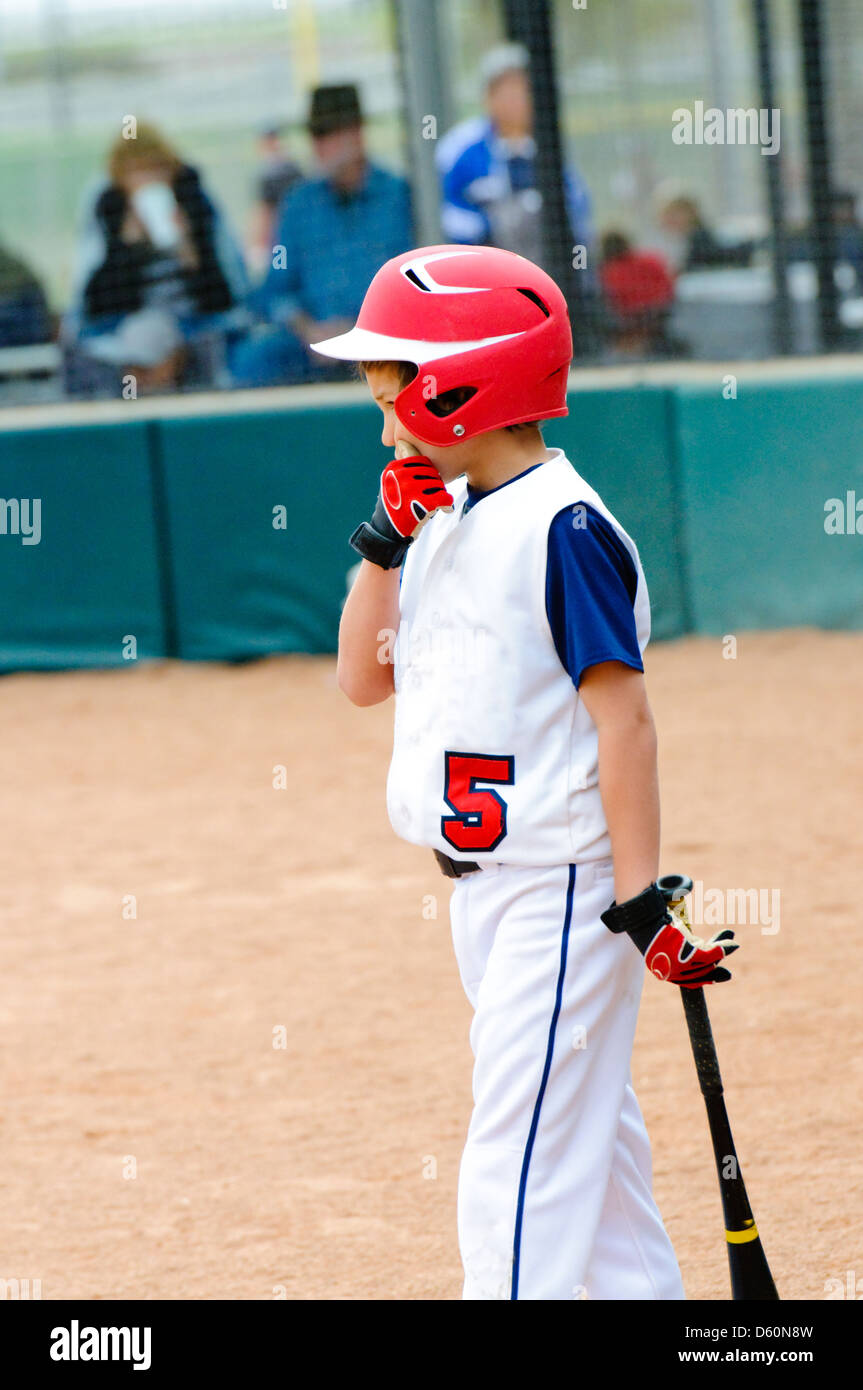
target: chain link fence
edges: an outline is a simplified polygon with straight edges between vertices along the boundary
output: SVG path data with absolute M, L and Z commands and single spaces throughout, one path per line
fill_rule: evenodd
M 324 379 L 334 371 L 306 348 L 320 329 L 354 317 L 360 284 L 378 257 L 410 246 L 439 216 L 443 240 L 495 240 L 545 261 L 565 256 L 581 279 L 579 310 L 591 318 L 583 354 L 598 363 L 663 359 L 723 359 L 860 347 L 863 328 L 863 146 L 863 6 L 853 0 L 559 0 L 548 6 L 554 70 L 542 75 L 501 65 L 499 46 L 518 35 L 519 6 L 495 0 L 442 0 L 423 14 L 405 0 L 5 0 L 0 22 L 0 402 L 262 385 Z M 525 124 L 522 79 L 533 96 L 537 131 L 553 87 L 561 139 L 565 217 L 557 226 L 538 196 L 531 121 Z M 356 174 L 357 146 L 339 140 L 351 122 L 349 84 L 355 84 L 362 111 L 362 149 L 381 177 L 372 189 Z M 434 66 L 436 110 L 417 110 L 410 76 Z M 813 34 L 820 35 L 822 141 L 813 140 Z M 829 160 L 828 211 L 815 207 L 812 158 Z M 834 332 L 826 334 L 822 303 L 828 263 L 835 283 Z M 308 132 L 311 92 L 330 88 L 331 108 L 319 109 L 316 140 Z M 758 17 L 766 34 L 774 100 L 764 108 L 764 47 L 759 51 Z M 421 120 L 428 124 L 425 157 L 412 139 Z M 438 50 L 416 49 L 418 31 Z M 784 293 L 784 328 L 776 304 Z

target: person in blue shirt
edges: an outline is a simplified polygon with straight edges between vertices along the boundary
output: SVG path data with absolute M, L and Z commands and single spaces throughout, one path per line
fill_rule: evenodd
M 835 261 L 849 266 L 854 270 L 855 282 L 852 293 L 857 294 L 863 293 L 863 225 L 857 215 L 857 196 L 852 190 L 835 188 L 830 196 L 835 239 Z M 787 240 L 789 261 L 812 261 L 815 256 L 816 238 L 812 226 L 804 226 L 790 231 Z
M 462 122 L 442 137 L 437 153 L 437 164 L 442 186 L 441 220 L 444 238 L 451 243 L 492 245 L 515 252 L 541 265 L 543 260 L 542 203 L 535 176 L 536 145 L 533 135 L 533 113 L 528 72 L 529 54 L 521 44 L 506 44 L 489 52 L 482 66 L 487 115 Z M 590 248 L 593 235 L 590 193 L 576 169 L 570 165 L 564 175 L 565 193 L 574 244 Z
M 308 345 L 346 330 L 357 316 L 367 286 L 380 264 L 413 245 L 414 230 L 409 186 L 405 180 L 375 165 L 367 158 L 359 96 L 354 84 L 318 87 L 312 92 L 308 128 L 320 176 L 297 183 L 288 193 L 280 207 L 270 269 L 249 300 L 249 308 L 269 326 L 236 346 L 229 365 L 237 386 L 262 386 L 330 379 L 343 375 L 347 369 L 311 351 Z
M 53 326 L 44 289 L 29 265 L 0 244 L 0 347 L 17 347 L 47 342 L 53 337 Z

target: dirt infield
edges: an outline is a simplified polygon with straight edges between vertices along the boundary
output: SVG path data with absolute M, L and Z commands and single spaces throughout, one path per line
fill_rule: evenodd
M 287 658 L 238 667 L 165 665 L 128 671 L 8 676 L 0 684 L 4 960 L 0 990 L 1 1279 L 40 1280 L 42 1298 L 362 1298 L 455 1299 L 462 1289 L 454 1220 L 457 1167 L 470 1108 L 469 1007 L 462 994 L 449 941 L 446 886 L 429 854 L 394 839 L 382 793 L 391 734 L 391 708 L 353 709 L 336 689 L 332 659 Z M 826 1281 L 863 1273 L 859 1136 L 863 1056 L 858 977 L 863 635 L 790 632 L 740 637 L 736 659 L 725 660 L 720 640 L 689 640 L 648 649 L 648 680 L 660 735 L 663 800 L 663 872 L 686 871 L 712 891 L 764 889 L 758 920 L 740 926 L 734 983 L 709 995 L 737 1145 L 764 1244 L 783 1298 L 824 1298 Z M 646 980 L 632 1075 L 653 1142 L 656 1193 L 692 1298 L 729 1298 L 717 1181 L 677 990 Z

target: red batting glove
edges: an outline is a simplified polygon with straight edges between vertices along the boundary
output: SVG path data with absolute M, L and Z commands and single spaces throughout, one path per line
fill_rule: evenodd
M 419 455 L 406 458 L 397 458 L 387 465 L 381 476 L 380 500 L 393 527 L 402 538 L 412 540 L 434 511 L 440 509 L 452 512 L 454 500 L 444 486 L 441 476 L 430 461 Z
M 601 920 L 614 932 L 626 931 L 643 955 L 648 969 L 659 979 L 687 988 L 698 988 L 706 984 L 730 980 L 731 974 L 720 962 L 738 948 L 733 931 L 725 929 L 706 942 L 694 935 L 683 913 L 668 908 L 663 893 L 654 882 L 637 896 L 620 905 L 615 903 L 601 915 Z
M 645 965 L 658 979 L 689 988 L 696 988 L 708 983 L 723 982 L 731 978 L 730 972 L 719 965 L 727 955 L 738 949 L 739 943 L 734 942 L 734 932 L 729 929 L 723 930 L 706 942 L 694 935 L 688 925 L 675 918 L 660 929 L 645 952 Z
M 380 493 L 370 522 L 363 522 L 351 536 L 350 543 L 363 557 L 385 569 L 395 568 L 401 565 L 408 548 L 422 527 L 437 510 L 453 511 L 453 500 L 434 465 L 420 454 L 404 458 L 396 458 L 387 465 L 381 476 Z

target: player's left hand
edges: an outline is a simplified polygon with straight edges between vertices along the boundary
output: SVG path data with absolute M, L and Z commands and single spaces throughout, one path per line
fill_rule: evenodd
M 423 456 L 412 453 L 410 445 L 401 439 L 396 446 L 397 457 L 388 464 L 381 475 L 379 495 L 371 520 L 358 527 L 350 538 L 350 545 L 366 559 L 385 569 L 396 568 L 403 562 L 407 550 L 421 529 L 436 511 L 452 512 L 454 502 L 433 462 Z
M 647 968 L 659 979 L 687 988 L 698 988 L 706 984 L 724 982 L 731 978 L 731 973 L 720 962 L 738 948 L 733 931 L 725 928 L 707 941 L 693 935 L 684 912 L 667 905 L 663 894 L 655 882 L 637 896 L 620 905 L 615 903 L 601 915 L 601 919 L 612 932 L 626 931 L 644 957 Z
M 413 539 L 435 510 L 453 511 L 453 498 L 447 490 L 439 473 L 432 463 L 422 455 L 409 455 L 396 458 L 385 468 L 381 477 L 380 504 L 393 529 L 404 539 Z

